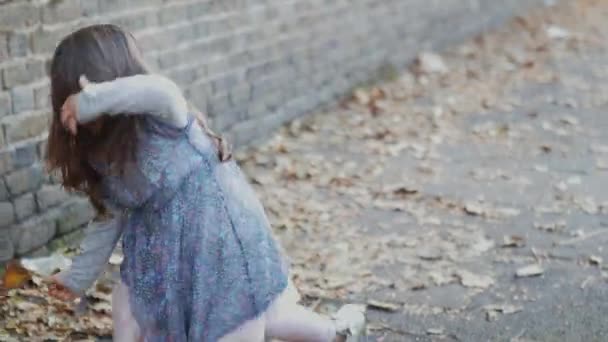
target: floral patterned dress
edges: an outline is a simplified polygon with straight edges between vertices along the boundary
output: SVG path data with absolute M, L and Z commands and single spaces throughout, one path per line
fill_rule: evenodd
M 176 128 L 150 116 L 141 116 L 138 129 L 139 143 L 136 161 L 121 175 L 114 174 L 102 165 L 95 166 L 104 177 L 103 190 L 108 206 L 125 213 L 120 221 L 125 258 L 121 268 L 121 279 L 129 289 L 131 308 L 146 341 L 216 341 L 245 322 L 262 314 L 279 294 L 285 290 L 288 282 L 288 272 L 281 253 L 271 234 L 264 210 L 235 162 L 220 163 L 213 142 L 190 117 L 185 128 Z

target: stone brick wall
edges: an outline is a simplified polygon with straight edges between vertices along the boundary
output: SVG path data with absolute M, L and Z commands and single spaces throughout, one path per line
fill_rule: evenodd
M 41 162 L 49 116 L 49 86 L 46 73 L 50 55 L 59 39 L 76 28 L 95 23 L 116 23 L 135 33 L 150 65 L 177 81 L 194 104 L 208 112 L 216 129 L 228 133 L 237 146 L 265 137 L 270 131 L 282 123 L 346 93 L 354 85 L 371 78 L 380 70 L 403 67 L 419 49 L 438 47 L 471 34 L 537 2 L 532 0 L 103 0 L 0 0 L 0 261 L 37 250 L 54 237 L 70 233 L 91 219 L 92 212 L 85 200 L 67 196 L 52 177 L 47 176 Z

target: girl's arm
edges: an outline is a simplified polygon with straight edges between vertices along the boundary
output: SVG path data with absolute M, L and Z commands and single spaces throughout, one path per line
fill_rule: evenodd
M 121 235 L 121 227 L 119 218 L 113 218 L 102 222 L 94 221 L 89 225 L 87 234 L 81 244 L 81 253 L 73 259 L 72 266 L 68 269 L 61 272 L 53 277 L 59 284 L 67 288 L 75 294 L 79 295 L 83 295 L 86 290 L 91 287 L 96 280 L 106 267 L 109 259 Z
M 77 118 L 80 123 L 89 122 L 104 114 L 112 115 L 123 114 L 150 114 L 174 126 L 181 128 L 187 126 L 188 116 L 188 105 L 180 89 L 174 82 L 167 78 L 159 75 L 145 74 L 115 79 L 113 81 L 97 83 L 86 83 L 81 92 L 77 94 L 76 104 Z

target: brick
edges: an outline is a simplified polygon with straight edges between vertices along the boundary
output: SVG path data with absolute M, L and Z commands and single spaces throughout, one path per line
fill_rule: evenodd
M 160 54 L 158 58 L 159 63 L 159 67 L 163 68 L 164 69 L 168 69 L 173 68 L 179 65 L 179 61 L 181 56 L 185 56 L 184 55 L 180 50 L 179 52 L 173 51 L 169 51 L 166 53 Z
M 52 217 L 42 217 L 29 220 L 17 226 L 13 226 L 10 230 L 11 239 L 15 249 L 15 254 L 20 256 L 37 249 L 43 246 L 52 239 L 56 232 L 56 225 Z M 57 215 L 55 212 L 53 215 Z
M 305 96 L 300 96 L 289 101 L 285 103 L 283 107 L 283 111 L 287 117 L 292 119 L 302 115 L 308 110 L 309 110 L 311 101 L 308 96 L 304 95 Z
M 10 194 L 13 196 L 16 196 L 28 192 L 32 191 L 36 189 L 41 185 L 43 178 L 43 173 L 42 169 L 39 165 L 35 165 L 30 167 L 12 172 L 8 174 L 5 178 L 6 184 Z
M 10 197 L 10 195 L 7 188 L 4 180 L 0 178 L 0 201 L 5 201 L 9 199 Z
M 15 142 L 29 138 L 39 136 L 47 130 L 49 122 L 49 115 L 44 113 L 37 113 L 32 115 L 11 117 L 12 120 L 6 120 L 4 125 L 7 133 L 7 140 L 10 142 Z
M 46 245 L 44 245 L 40 247 L 26 253 L 22 255 L 23 257 L 30 258 L 40 258 L 49 256 L 51 253 L 51 249 Z
M 39 13 L 34 2 L 28 1 L 21 1 L 10 4 L 3 4 L 0 13 L 0 29 L 6 29 L 11 30 L 32 25 L 34 23 L 38 20 Z
M 244 145 L 248 142 L 258 139 L 266 133 L 266 128 L 262 127 L 257 120 L 251 120 L 243 122 L 237 123 L 227 134 L 228 139 L 236 148 Z
M 192 100 L 192 105 L 198 110 L 203 112 L 207 111 L 208 101 L 207 103 L 207 98 L 203 96 L 197 96 L 199 97 L 194 97 Z
M 229 127 L 235 124 L 237 121 L 236 115 L 232 115 L 231 113 L 225 112 L 224 113 L 220 113 L 214 116 L 209 116 L 210 126 L 217 132 L 223 132 Z
M 155 11 L 142 11 L 134 14 L 130 12 L 126 15 L 111 19 L 109 23 L 119 26 L 124 29 L 130 31 L 136 31 L 148 27 L 156 26 L 158 23 L 158 19 Z
M 229 110 L 230 106 L 229 98 L 227 94 L 222 95 L 217 95 L 212 97 L 208 99 L 207 112 L 212 116 L 222 115 L 226 115 L 226 112 Z
M 0 232 L 0 263 L 3 263 L 12 260 L 14 257 L 14 253 L 15 253 L 13 244 L 11 240 L 10 235 L 5 232 Z
M 7 34 L 4 34 L 0 33 L 0 63 L 1 63 L 8 60 L 9 58 L 8 38 Z
M 13 202 L 17 219 L 21 221 L 31 216 L 36 210 L 36 202 L 33 194 L 29 193 L 14 199 Z
M 176 43 L 176 37 L 173 36 L 166 32 L 145 32 L 147 33 L 139 34 L 135 33 L 135 36 L 141 49 L 147 52 L 158 50 L 164 50 L 166 47 L 171 46 Z
M 249 102 L 251 99 L 251 86 L 247 84 L 241 84 L 240 86 L 231 88 L 229 92 L 229 96 L 230 102 L 233 106 L 237 106 L 241 104 Z
M 0 118 L 7 115 L 12 113 L 11 97 L 9 92 L 0 92 Z
M 182 21 L 183 19 L 188 17 L 188 11 L 189 9 L 188 4 L 184 5 L 185 4 L 178 4 L 168 7 L 164 7 L 160 10 L 158 15 L 159 19 L 159 23 L 162 25 L 166 25 Z
M 67 206 L 63 212 L 62 216 L 57 220 L 57 228 L 60 235 L 68 233 L 87 224 L 91 220 L 94 218 L 95 214 L 94 210 L 89 203 L 88 200 L 80 199 Z
M 46 156 L 46 153 L 48 145 L 47 140 L 42 140 L 42 141 L 38 143 L 37 149 L 38 153 L 38 156 L 40 160 L 45 160 Z
M 124 0 L 99 0 L 98 7 L 99 5 L 99 12 L 101 13 L 116 12 L 124 10 L 128 8 L 129 6 L 129 2 Z
M 157 9 L 157 10 L 162 8 L 162 6 L 168 3 L 173 2 L 180 2 L 185 0 L 174 0 L 170 1 L 164 0 L 128 0 L 130 6 L 135 8 L 139 8 L 150 7 Z
M 215 78 L 210 81 L 213 93 L 214 94 L 226 93 L 230 89 L 240 84 L 242 79 L 240 75 L 233 73 L 228 73 L 230 74 L 225 74 Z
M 80 229 L 82 230 L 77 230 L 64 235 L 58 236 L 60 237 L 53 239 L 48 245 L 49 250 L 56 250 L 68 247 L 78 246 L 81 242 L 85 236 L 85 229 Z
M 188 19 L 196 19 L 204 16 L 208 16 L 210 14 L 211 2 L 207 1 L 205 2 L 199 2 L 191 4 L 188 8 Z
M 158 62 L 158 58 L 155 58 L 156 56 L 151 57 L 149 56 L 145 58 L 146 65 L 149 70 L 159 70 L 160 68 Z
M 250 104 L 248 108 L 248 118 L 253 119 L 258 119 L 263 117 L 268 114 L 269 111 L 265 101 L 264 100 L 260 98 L 261 99 L 256 99 L 252 102 Z
M 51 69 L 52 59 L 50 56 L 45 62 L 45 69 L 46 75 L 50 77 Z
M 46 27 L 40 27 L 36 30 L 32 32 L 31 37 L 32 50 L 36 53 L 50 53 L 54 51 L 57 45 L 61 39 L 71 32 L 75 30 L 78 26 L 66 25 L 60 25 L 62 26 L 52 28 Z
M 14 170 L 13 161 L 13 155 L 12 151 L 8 151 L 6 150 L 2 152 L 0 152 L 0 176 L 5 174 L 10 171 Z
M 44 62 L 42 61 L 33 60 L 26 63 L 18 64 L 6 67 L 3 71 L 3 84 L 5 88 L 11 88 L 16 86 L 25 84 L 41 78 L 45 75 Z
M 198 37 L 205 37 L 209 36 L 209 21 L 198 21 L 194 23 L 193 23 L 192 27 L 194 34 Z
M 207 75 L 205 76 L 212 77 L 216 77 L 223 74 L 227 73 L 230 69 L 229 59 L 221 58 L 219 59 L 208 62 L 205 67 Z
M 62 187 L 58 185 L 44 185 L 36 194 L 36 198 L 37 204 L 40 210 L 46 210 L 47 208 L 54 207 L 63 203 L 67 201 L 69 197 L 68 192 L 64 191 Z
M 37 147 L 35 143 L 30 144 L 16 148 L 12 153 L 12 166 L 17 169 L 32 165 L 36 161 L 38 160 Z
M 269 77 L 257 81 L 256 83 L 252 85 L 252 89 L 251 94 L 252 98 L 256 99 L 267 96 L 267 94 L 275 92 L 282 87 L 281 80 L 278 78 Z
M 167 73 L 169 78 L 170 78 L 178 84 L 183 85 L 189 84 L 193 82 L 195 80 L 196 76 L 196 71 L 191 68 L 178 68 L 180 69 L 175 69 L 170 71 Z
M 208 33 L 211 36 L 217 36 L 224 35 L 228 33 L 234 29 L 228 17 L 217 17 L 210 21 L 209 20 Z
M 0 202 L 0 227 L 5 227 L 15 222 L 15 216 L 14 207 L 12 203 L 8 202 Z
M 34 109 L 35 107 L 34 89 L 30 86 L 21 86 L 12 88 L 10 92 L 11 93 L 12 113 L 14 114 L 18 114 L 25 111 L 29 111 Z
M 246 72 L 246 79 L 252 82 L 264 77 L 268 76 L 267 75 L 270 71 L 270 65 L 267 61 L 267 63 L 260 64 L 249 67 Z
M 212 91 L 210 83 L 197 83 L 192 85 L 187 88 L 188 97 L 192 102 L 196 108 L 205 112 L 207 108 L 208 98 Z
M 234 42 L 231 36 L 225 36 L 223 37 L 219 37 L 205 43 L 203 48 L 206 50 L 206 54 L 211 58 L 222 58 L 226 55 L 233 51 Z
M 42 8 L 42 22 L 45 24 L 52 24 L 61 22 L 70 21 L 79 18 L 82 12 L 80 0 L 59 0 L 57 1 L 52 1 Z
M 48 83 L 41 86 L 34 88 L 34 98 L 35 108 L 38 109 L 50 108 L 51 104 L 50 91 L 50 83 L 49 85 Z
M 62 182 L 62 176 L 60 171 L 49 172 L 50 183 L 53 184 L 61 184 Z
M 80 0 L 82 12 L 83 15 L 89 17 L 97 15 L 99 12 L 99 1 L 101 0 Z

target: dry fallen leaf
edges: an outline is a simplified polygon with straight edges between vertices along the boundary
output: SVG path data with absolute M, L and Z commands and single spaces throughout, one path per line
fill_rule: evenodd
M 467 271 L 463 270 L 458 270 L 455 275 L 460 279 L 461 285 L 472 288 L 486 289 L 490 287 L 490 286 L 494 284 L 494 280 L 490 277 L 485 275 L 477 275 Z
M 110 264 L 113 265 L 117 266 L 121 264 L 122 263 L 124 258 L 122 254 L 117 253 L 113 253 L 110 258 L 109 261 Z
M 47 257 L 35 258 L 25 258 L 20 261 L 22 266 L 26 269 L 33 273 L 48 277 L 58 272 L 67 268 L 71 265 L 71 260 L 65 256 L 57 253 L 55 253 Z
M 526 246 L 525 245 L 525 240 L 523 237 L 515 235 L 511 235 L 509 236 L 505 236 L 503 237 L 503 241 L 501 245 L 501 247 L 506 248 L 510 248 L 514 247 L 518 248 Z
M 424 52 L 419 55 L 416 60 L 417 71 L 421 73 L 433 74 L 436 73 L 443 74 L 449 71 L 448 67 L 441 56 L 437 54 L 429 52 Z
M 567 30 L 561 27 L 553 25 L 550 26 L 546 28 L 546 33 L 549 38 L 557 40 L 562 40 L 570 37 L 571 33 Z
M 371 101 L 371 97 L 365 90 L 361 89 L 356 89 L 353 95 L 357 102 L 362 105 L 368 105 Z
M 88 305 L 90 309 L 96 312 L 105 313 L 111 313 L 112 311 L 112 307 L 111 303 L 101 301 L 103 302 L 98 302 L 93 304 L 89 303 L 89 305 Z
M 544 273 L 544 269 L 540 265 L 536 264 L 533 264 L 517 269 L 516 274 L 517 277 L 521 278 L 526 277 L 530 277 L 539 276 L 543 274 Z
M 596 167 L 600 170 L 608 170 L 608 160 L 604 159 L 598 159 L 596 162 Z
M 31 273 L 26 269 L 17 261 L 12 261 L 7 264 L 3 278 L 2 284 L 4 288 L 10 289 L 14 289 L 22 287 L 25 283 L 31 280 Z
M 597 266 L 601 265 L 603 260 L 602 259 L 601 257 L 592 255 L 592 256 L 589 257 L 589 261 L 592 265 L 596 265 Z
M 428 335 L 444 335 L 445 331 L 443 328 L 430 328 L 426 331 Z
M 501 305 L 494 304 L 492 305 L 488 305 L 483 308 L 486 312 L 486 320 L 491 321 L 495 321 L 498 317 L 499 313 L 503 314 L 508 315 L 520 312 L 524 309 L 520 306 L 501 304 Z
M 417 256 L 421 259 L 429 261 L 436 261 L 441 259 L 442 258 L 442 254 L 441 250 L 434 248 L 428 247 L 424 247 L 426 248 L 423 248 L 417 252 Z
M 402 306 L 400 304 L 374 300 L 368 300 L 367 303 L 368 307 L 372 309 L 390 312 L 394 312 L 400 310 Z

